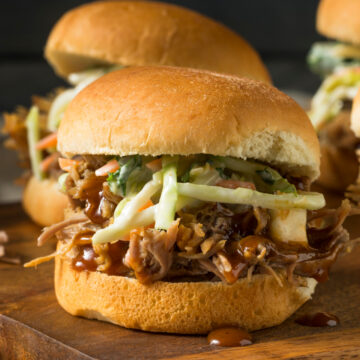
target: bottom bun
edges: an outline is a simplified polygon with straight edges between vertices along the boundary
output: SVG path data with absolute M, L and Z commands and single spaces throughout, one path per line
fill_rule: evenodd
M 64 210 L 69 204 L 68 197 L 59 191 L 57 181 L 49 179 L 39 181 L 35 177 L 31 177 L 24 190 L 23 197 L 23 206 L 26 212 L 31 218 L 35 222 L 42 226 L 48 226 L 63 220 L 64 216 Z
M 180 282 L 176 283 L 159 281 L 149 285 L 143 285 L 134 279 L 120 276 L 111 276 L 98 272 L 77 271 L 73 269 L 68 259 L 57 256 L 55 260 L 55 289 L 58 302 L 70 314 L 109 322 L 129 328 L 138 329 L 154 332 L 161 332 L 187 334 L 205 334 L 216 328 L 223 326 L 237 326 L 252 331 L 280 324 L 292 314 L 305 302 L 310 299 L 316 285 L 316 280 L 309 278 L 296 278 L 302 286 L 293 286 L 286 281 L 284 276 L 280 275 L 283 281 L 282 288 L 272 275 L 254 275 L 250 282 L 246 279 L 238 280 L 234 285 L 228 285 L 221 282 Z

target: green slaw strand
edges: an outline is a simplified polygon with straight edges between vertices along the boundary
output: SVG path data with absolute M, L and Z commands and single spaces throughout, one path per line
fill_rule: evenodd
M 134 196 L 130 201 L 126 202 L 119 215 L 115 220 L 113 224 L 107 227 L 96 232 L 92 240 L 94 244 L 118 240 L 117 234 L 122 232 L 129 228 L 133 228 L 133 218 L 137 215 L 140 208 L 145 205 L 154 194 L 161 188 L 162 182 L 162 174 L 160 172 L 153 174 L 153 180 L 149 181 L 142 189 L 139 193 Z M 104 238 L 110 238 L 114 239 L 107 241 L 103 241 Z
M 253 190 L 245 188 L 230 189 L 214 186 L 200 185 L 188 183 L 178 183 L 178 191 L 180 195 L 208 202 L 214 202 L 234 204 L 240 204 L 256 206 L 271 209 L 284 209 L 301 208 L 311 210 L 315 210 L 325 206 L 325 200 L 322 194 L 318 193 L 305 193 L 297 195 L 291 194 L 280 194 L 278 195 L 263 193 Z
M 170 224 L 174 221 L 175 215 L 175 209 L 177 201 L 178 196 L 177 189 L 177 165 L 178 157 L 172 158 L 168 156 L 164 156 L 162 160 L 163 183 L 163 187 L 160 198 L 157 210 L 155 216 L 155 229 L 166 230 L 172 225 Z

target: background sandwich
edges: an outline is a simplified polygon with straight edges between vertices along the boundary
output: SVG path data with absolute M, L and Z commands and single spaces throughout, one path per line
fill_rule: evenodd
M 67 157 L 59 161 L 69 171 L 62 188 L 71 200 L 73 210 L 64 221 L 45 229 L 39 239 L 40 244 L 56 234 L 58 241 L 57 251 L 50 256 L 32 261 L 26 266 L 33 266 L 55 257 L 55 291 L 60 305 L 71 314 L 108 321 L 123 326 L 151 331 L 186 333 L 205 333 L 218 326 L 232 325 L 254 330 L 279 324 L 288 317 L 312 295 L 317 281 L 326 281 L 330 267 L 344 247 L 349 245 L 349 235 L 341 225 L 351 209 L 347 201 L 337 210 L 321 210 L 325 203 L 322 194 L 309 192 L 310 183 L 319 175 L 320 150 L 316 134 L 306 114 L 292 99 L 274 88 L 261 82 L 197 70 L 165 67 L 134 67 L 107 74 L 81 91 L 69 105 L 60 126 L 58 148 Z
M 59 154 L 55 151 L 57 139 L 56 132 L 64 112 L 70 100 L 82 89 L 94 80 L 108 72 L 124 67 L 138 65 L 170 65 L 206 69 L 248 77 L 263 81 L 270 82 L 269 75 L 257 53 L 246 41 L 226 27 L 204 16 L 181 7 L 164 3 L 148 2 L 109 1 L 93 3 L 81 6 L 66 13 L 54 27 L 48 39 L 45 49 L 45 56 L 57 74 L 67 79 L 73 87 L 66 90 L 57 90 L 47 97 L 33 97 L 33 106 L 30 111 L 22 107 L 12 114 L 5 114 L 5 126 L 3 131 L 11 136 L 6 145 L 18 150 L 24 167 L 31 167 L 30 178 L 24 192 L 23 204 L 26 211 L 39 224 L 48 225 L 62 219 L 67 200 L 57 189 L 56 182 L 62 172 L 58 165 Z
M 356 0 L 320 0 L 317 15 L 317 30 L 323 35 L 336 41 L 314 43 L 308 57 L 309 64 L 312 70 L 324 76 L 324 81 L 313 98 L 309 115 L 320 139 L 322 157 L 321 164 L 321 175 L 317 182 L 330 189 L 343 192 L 347 186 L 355 181 L 358 167 L 355 153 L 355 149 L 359 145 L 359 141 L 354 135 L 350 128 L 350 114 L 352 101 L 360 85 L 360 21 L 359 17 L 360 9 L 360 3 Z

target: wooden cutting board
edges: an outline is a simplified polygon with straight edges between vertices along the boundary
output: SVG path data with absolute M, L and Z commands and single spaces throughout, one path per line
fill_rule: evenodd
M 209 346 L 204 336 L 181 336 L 161 334 L 155 334 L 129 330 L 110 324 L 70 316 L 57 304 L 53 288 L 53 263 L 44 264 L 35 269 L 25 269 L 18 265 L 0 264 L 0 359 L 167 359 L 171 358 L 182 359 L 289 359 L 319 359 L 360 358 L 360 246 L 352 253 L 341 258 L 333 269 L 330 280 L 318 286 L 314 298 L 306 304 L 292 317 L 278 327 L 253 332 L 254 345 L 241 348 L 224 348 Z M 35 240 L 41 229 L 30 222 L 18 205 L 0 206 L 0 229 L 7 230 L 11 242 L 7 245 L 7 254 L 21 256 L 23 262 L 50 253 L 53 249 L 51 244 L 41 248 L 36 247 Z M 295 323 L 294 319 L 301 314 L 315 311 L 327 311 L 337 315 L 340 319 L 340 326 L 332 328 L 313 328 L 301 326 Z M 353 218 L 346 224 L 353 236 L 360 236 L 360 218 Z

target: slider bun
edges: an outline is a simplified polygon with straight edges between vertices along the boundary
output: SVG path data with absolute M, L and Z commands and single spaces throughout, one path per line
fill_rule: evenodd
M 69 204 L 68 197 L 58 190 L 57 180 L 49 179 L 39 181 L 35 177 L 31 177 L 24 190 L 23 197 L 23 205 L 24 209 L 34 222 L 42 226 L 48 226 L 61 221 L 64 217 L 64 210 Z
M 272 86 L 257 81 L 198 70 L 167 67 L 132 67 L 109 73 L 91 84 L 78 94 L 69 105 L 61 122 L 58 134 L 58 148 L 64 154 L 110 154 L 123 156 L 132 154 L 153 155 L 169 154 L 188 155 L 201 153 L 242 158 L 252 158 L 267 162 L 294 176 L 308 176 L 311 180 L 319 175 L 320 153 L 318 139 L 309 119 L 306 114 L 296 102 Z
M 330 38 L 345 42 L 349 42 L 355 44 L 360 45 L 360 1 L 356 0 L 321 0 L 317 12 L 317 23 L 316 21 L 317 30 L 323 35 Z
M 271 82 L 269 75 L 257 52 L 241 37 L 223 25 L 195 12 L 179 6 L 164 3 L 137 1 L 108 1 L 104 2 L 95 2 L 77 7 L 63 15 L 54 27 L 48 39 L 45 49 L 45 56 L 58 74 L 65 77 L 71 73 L 89 69 L 101 65 L 117 64 L 125 66 L 144 65 L 160 65 L 179 66 L 204 69 L 248 77 L 264 81 Z
M 189 334 L 205 334 L 217 327 L 227 325 L 238 326 L 251 331 L 273 326 L 280 324 L 292 314 L 304 303 L 310 299 L 317 283 L 314 279 L 296 277 L 301 286 L 290 285 L 283 277 L 283 287 L 280 286 L 272 275 L 254 275 L 251 283 L 246 279 L 238 280 L 234 285 L 228 285 L 221 282 L 183 282 L 175 283 L 158 281 L 150 285 L 143 285 L 134 279 L 118 276 L 111 276 L 98 272 L 75 271 L 68 260 L 57 256 L 55 260 L 55 291 L 59 303 L 70 314 L 109 322 L 129 328 L 158 332 L 163 332 Z

